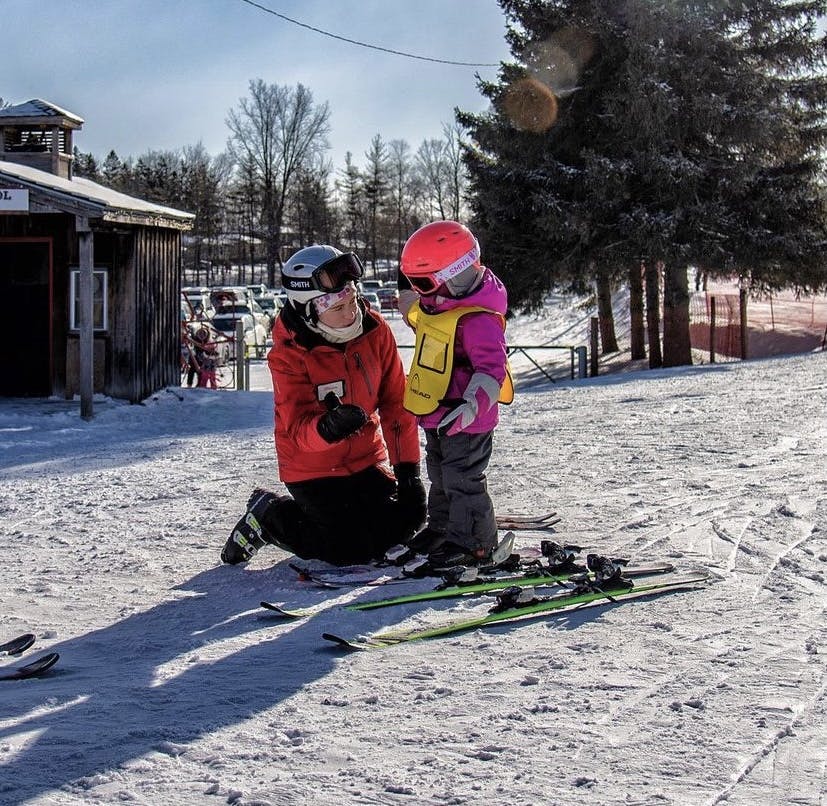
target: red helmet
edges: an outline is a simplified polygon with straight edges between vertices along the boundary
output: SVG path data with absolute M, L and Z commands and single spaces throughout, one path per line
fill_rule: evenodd
M 476 238 L 467 227 L 455 221 L 441 220 L 424 225 L 410 236 L 404 245 L 401 256 L 401 270 L 410 281 L 413 288 L 423 294 L 432 294 L 446 287 L 452 293 L 469 287 L 468 277 L 458 278 L 470 269 L 472 280 L 482 271 L 479 245 Z

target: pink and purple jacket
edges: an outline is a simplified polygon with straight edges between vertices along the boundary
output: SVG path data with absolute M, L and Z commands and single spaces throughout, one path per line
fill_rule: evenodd
M 421 309 L 426 313 L 434 314 L 458 308 L 474 306 L 484 307 L 496 313 L 474 312 L 464 316 L 458 321 L 455 339 L 453 370 L 446 397 L 460 402 L 472 375 L 477 372 L 492 376 L 501 387 L 506 377 L 507 349 L 502 319 L 497 314 L 505 315 L 507 308 L 507 292 L 501 281 L 487 268 L 483 269 L 483 283 L 472 293 L 460 299 L 438 296 L 422 296 L 419 301 Z M 498 406 L 496 402 L 486 411 L 489 401 L 481 389 L 478 393 L 480 406 L 478 418 L 463 431 L 470 433 L 487 433 L 495 428 L 499 420 Z M 436 411 L 418 418 L 420 426 L 426 429 L 435 429 L 442 418 L 450 411 L 452 407 L 440 406 Z

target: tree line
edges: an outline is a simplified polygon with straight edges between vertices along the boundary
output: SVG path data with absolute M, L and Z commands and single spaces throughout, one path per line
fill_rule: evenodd
M 604 353 L 617 349 L 611 306 L 612 289 L 629 286 L 633 358 L 643 358 L 648 335 L 650 366 L 690 364 L 688 269 L 693 266 L 703 276 L 735 276 L 749 289 L 820 291 L 827 287 L 827 204 L 824 149 L 827 138 L 827 47 L 817 22 L 827 14 L 827 0 L 746 0 L 742 2 L 653 0 L 500 0 L 513 59 L 501 65 L 496 81 L 477 81 L 491 108 L 479 115 L 459 110 L 441 139 L 425 140 L 414 153 L 405 141 L 384 142 L 377 133 L 360 167 L 350 153 L 337 172 L 326 159 L 329 107 L 314 102 L 310 90 L 250 81 L 249 94 L 228 116 L 228 151 L 212 158 L 199 146 L 122 161 L 112 151 L 99 167 L 90 155 L 77 154 L 77 172 L 136 195 L 196 212 L 196 222 L 186 256 L 192 269 L 211 259 L 220 237 L 235 237 L 249 251 L 247 263 L 264 260 L 270 285 L 287 250 L 310 242 L 329 242 L 358 251 L 375 268 L 383 258 L 395 262 L 406 237 L 422 222 L 440 217 L 466 220 L 480 237 L 485 262 L 505 280 L 512 309 L 539 309 L 551 289 L 595 293 Z
M 382 264 L 395 264 L 407 236 L 424 222 L 439 218 L 463 218 L 466 176 L 461 160 L 459 124 L 443 123 L 442 137 L 423 140 L 415 152 L 405 139 L 386 142 L 379 133 L 373 137 L 361 167 L 348 151 L 344 165 L 336 171 L 327 156 L 330 112 L 328 103 L 317 104 L 306 86 L 287 87 L 255 79 L 249 83 L 249 95 L 227 114 L 228 149 L 214 157 L 200 144 L 169 151 L 149 151 L 135 158 L 122 158 L 113 150 L 100 162 L 94 155 L 74 149 L 74 173 L 130 195 L 195 213 L 194 229 L 185 237 L 184 274 L 194 282 L 207 284 L 234 271 L 236 283 L 265 281 L 270 287 L 278 286 L 278 271 L 283 261 L 298 247 L 312 243 L 329 243 L 357 251 L 374 274 Z M 264 265 L 264 276 L 254 276 L 254 267 Z

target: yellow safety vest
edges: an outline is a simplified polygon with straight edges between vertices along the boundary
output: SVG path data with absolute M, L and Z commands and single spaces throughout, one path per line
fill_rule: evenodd
M 458 322 L 462 316 L 475 312 L 496 313 L 505 329 L 505 318 L 497 312 L 480 306 L 455 308 L 438 314 L 427 314 L 416 301 L 407 313 L 408 322 L 416 329 L 415 353 L 407 378 L 403 404 L 406 409 L 416 415 L 426 415 L 436 410 L 447 392 L 453 368 L 455 335 Z M 498 402 L 508 404 L 513 401 L 514 391 L 510 368 L 507 361 L 505 381 L 502 386 Z

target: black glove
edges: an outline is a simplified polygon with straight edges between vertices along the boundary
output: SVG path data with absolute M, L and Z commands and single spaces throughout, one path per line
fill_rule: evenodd
M 317 424 L 317 429 L 322 438 L 327 442 L 331 444 L 342 440 L 358 431 L 369 420 L 363 407 L 351 404 L 342 404 L 334 392 L 329 392 L 324 401 L 328 410 L 320 419 Z
M 402 517 L 413 531 L 417 531 L 425 522 L 427 510 L 426 503 L 426 491 L 420 476 L 419 464 L 406 462 L 394 465 L 394 471 L 397 481 L 397 497 Z

